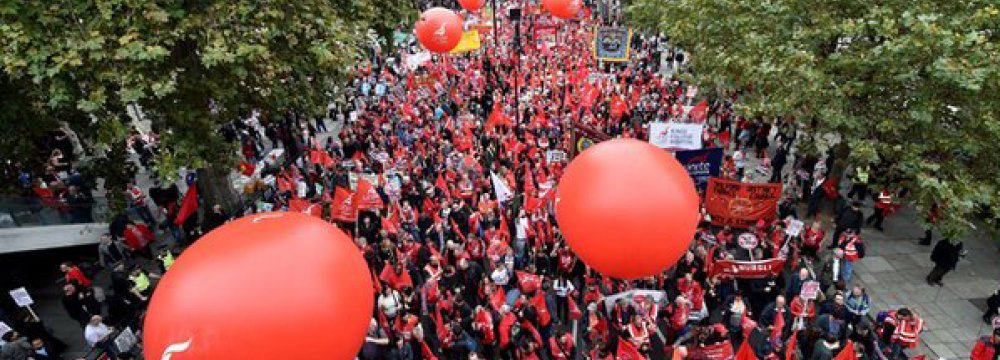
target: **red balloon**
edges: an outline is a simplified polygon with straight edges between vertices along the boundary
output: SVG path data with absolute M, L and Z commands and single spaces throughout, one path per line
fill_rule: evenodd
M 457 14 L 450 10 L 444 8 L 436 7 L 427 10 L 421 14 L 421 17 L 415 25 L 415 31 L 417 39 L 424 47 L 430 51 L 438 53 L 444 53 L 448 52 L 457 46 L 461 39 L 463 31 L 463 25 L 462 20 Z
M 581 0 L 543 0 L 542 3 L 543 7 L 555 16 L 564 19 L 572 19 L 577 17 L 582 7 Z
M 348 236 L 330 224 L 311 216 L 295 212 L 259 214 L 242 218 L 220 227 L 206 235 L 182 254 L 165 275 L 152 296 L 144 327 L 145 355 L 147 359 L 196 360 L 232 359 L 253 360 L 294 359 L 306 360 L 353 359 L 361 347 L 369 324 L 373 304 L 371 275 L 361 254 Z
M 483 7 L 485 0 L 459 0 L 459 3 L 462 8 L 468 11 L 473 12 L 477 11 Z
M 621 279 L 634 279 L 656 275 L 676 263 L 689 247 L 699 222 L 699 198 L 694 185 L 685 168 L 669 153 L 646 142 L 632 139 L 616 139 L 598 144 L 584 151 L 569 164 L 559 182 L 556 205 L 556 214 L 559 227 L 571 249 L 588 265 L 605 275 Z

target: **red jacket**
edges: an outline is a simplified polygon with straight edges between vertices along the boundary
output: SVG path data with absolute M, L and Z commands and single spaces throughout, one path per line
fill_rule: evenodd
M 125 236 L 125 243 L 134 251 L 142 250 L 155 239 L 155 237 L 151 230 L 144 224 L 137 224 L 132 230 L 126 229 L 124 234 Z
M 976 343 L 972 351 L 970 358 L 972 360 L 993 360 L 995 354 L 997 343 L 992 341 L 992 336 L 982 336 Z

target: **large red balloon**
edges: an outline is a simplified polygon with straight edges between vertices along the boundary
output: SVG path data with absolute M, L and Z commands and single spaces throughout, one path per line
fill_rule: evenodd
M 180 256 L 163 278 L 152 297 L 144 327 L 145 355 L 147 359 L 194 360 L 237 359 L 246 360 L 296 359 L 301 360 L 353 359 L 363 344 L 373 307 L 372 282 L 365 260 L 347 235 L 324 221 L 302 213 L 286 212 L 252 215 L 229 223 L 207 234 Z
M 468 11 L 474 12 L 477 11 L 483 7 L 485 0 L 459 0 L 459 3 L 462 8 Z
M 463 31 L 462 19 L 457 14 L 450 10 L 444 8 L 436 7 L 427 10 L 421 14 L 421 17 L 415 25 L 415 31 L 417 39 L 424 47 L 430 51 L 438 53 L 444 53 L 448 52 L 457 46 L 461 39 Z
M 542 3 L 543 7 L 555 16 L 564 19 L 571 19 L 577 17 L 582 7 L 581 0 L 543 0 Z
M 646 142 L 632 139 L 617 139 L 598 144 L 584 151 L 570 163 L 559 182 L 556 214 L 559 226 L 569 246 L 585 263 L 605 275 L 622 279 L 634 279 L 655 275 L 675 264 L 688 248 L 693 238 L 699 219 L 699 198 L 694 185 L 685 168 L 667 152 Z

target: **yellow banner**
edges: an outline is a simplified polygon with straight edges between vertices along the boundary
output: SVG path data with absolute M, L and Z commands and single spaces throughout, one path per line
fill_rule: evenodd
M 454 54 L 463 53 L 478 50 L 481 46 L 480 33 L 476 30 L 470 30 L 464 32 L 460 41 L 456 47 L 450 51 Z

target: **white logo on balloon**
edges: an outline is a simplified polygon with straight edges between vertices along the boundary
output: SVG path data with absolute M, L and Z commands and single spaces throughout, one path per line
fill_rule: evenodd
M 188 350 L 192 342 L 192 339 L 189 339 L 183 342 L 172 344 L 166 347 L 166 348 L 162 354 L 161 360 L 171 360 L 172 355 L 175 353 L 180 353 Z

